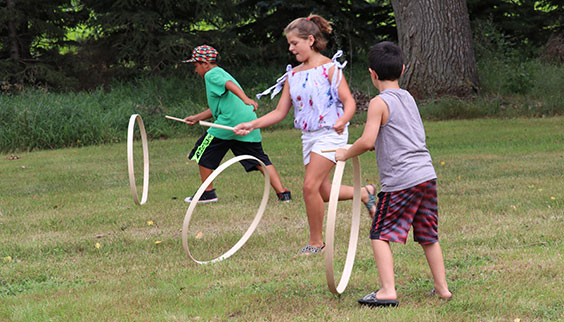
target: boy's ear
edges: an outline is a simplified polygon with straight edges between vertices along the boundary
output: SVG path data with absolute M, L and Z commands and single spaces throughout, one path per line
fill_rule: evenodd
M 402 71 L 400 75 L 400 76 L 403 75 L 403 74 L 405 70 L 405 64 L 403 64 L 402 67 Z
M 372 78 L 376 80 L 378 79 L 378 76 L 376 72 L 370 68 L 369 69 L 369 70 L 371 77 Z

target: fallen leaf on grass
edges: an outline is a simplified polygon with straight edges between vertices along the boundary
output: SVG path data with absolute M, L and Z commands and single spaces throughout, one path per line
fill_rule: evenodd
M 101 245 L 100 243 L 96 243 L 95 246 L 96 249 L 98 249 L 102 246 Z
M 201 239 L 203 237 L 203 233 L 202 232 L 198 232 L 195 237 L 197 239 Z
M 2 261 L 4 262 L 2 263 L 7 263 L 11 261 L 12 260 L 11 256 L 5 256 L 7 257 L 3 257 Z
M 162 241 L 156 240 L 158 241 L 153 242 L 156 244 L 154 245 L 159 245 Z
M 147 221 L 147 225 L 152 226 L 154 225 L 154 222 L 152 220 L 148 220 L 150 221 Z
M 95 238 L 98 238 L 96 239 L 104 237 L 108 235 L 111 235 L 111 232 L 107 233 L 100 233 L 95 235 Z

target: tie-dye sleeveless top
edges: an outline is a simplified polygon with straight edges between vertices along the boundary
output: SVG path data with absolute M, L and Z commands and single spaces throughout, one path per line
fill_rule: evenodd
M 333 57 L 331 62 L 304 71 L 293 72 L 290 64 L 286 67 L 287 72 L 278 79 L 276 84 L 262 93 L 257 95 L 258 100 L 262 96 L 271 93 L 271 98 L 275 96 L 283 87 L 286 80 L 288 80 L 290 89 L 290 94 L 294 109 L 294 126 L 299 129 L 309 132 L 318 130 L 322 128 L 332 128 L 338 118 L 342 116 L 343 112 L 343 106 L 338 95 L 338 87 L 343 77 L 342 69 L 346 66 L 346 61 L 342 64 L 336 59 L 342 56 L 342 52 L 340 49 Z M 329 80 L 329 70 L 335 66 L 331 80 Z

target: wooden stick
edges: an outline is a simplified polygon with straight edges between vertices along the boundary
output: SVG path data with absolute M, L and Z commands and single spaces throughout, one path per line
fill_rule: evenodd
M 232 131 L 235 129 L 232 127 L 219 124 L 217 124 L 210 122 L 203 121 L 199 121 L 199 123 L 201 126 L 205 126 L 218 128 Z M 179 121 L 185 123 L 187 122 L 183 119 L 178 118 L 166 115 L 165 114 L 165 118 L 172 120 Z
M 183 120 L 185 119 L 182 119 L 166 115 L 165 114 L 165 118 L 173 120 L 178 121 L 185 123 L 187 123 Z
M 203 121 L 199 121 L 199 124 L 203 126 L 213 127 L 228 130 L 233 131 L 234 129 L 233 127 L 217 124 L 209 122 Z
M 322 153 L 337 152 L 335 151 L 339 148 L 330 148 L 332 149 L 327 149 L 321 150 Z M 350 144 L 348 144 L 342 147 L 338 147 L 340 148 L 349 149 L 352 145 Z

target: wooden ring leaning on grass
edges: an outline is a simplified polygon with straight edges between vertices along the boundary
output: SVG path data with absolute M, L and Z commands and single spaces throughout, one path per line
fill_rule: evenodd
M 182 235 L 182 245 L 188 257 L 198 264 L 207 264 L 221 261 L 231 256 L 239 250 L 247 241 L 253 233 L 261 219 L 265 211 L 269 196 L 270 188 L 270 178 L 268 174 L 267 169 L 264 163 L 255 157 L 248 155 L 239 155 L 227 161 L 214 170 L 206 180 L 202 184 L 195 194 L 186 213 L 183 224 Z M 261 203 L 253 221 L 247 230 L 238 242 L 230 249 L 222 255 L 214 259 L 207 261 L 201 261 L 196 259 L 191 255 L 188 244 L 188 229 L 192 214 L 199 200 L 207 187 L 212 183 L 215 178 L 227 168 L 235 163 L 248 159 L 256 160 L 262 168 L 264 173 L 264 191 Z
M 353 195 L 352 218 L 349 242 L 345 266 L 338 286 L 335 286 L 334 263 L 334 238 L 337 206 L 340 188 L 345 165 L 344 161 L 338 161 L 334 172 L 329 202 L 326 227 L 326 242 L 324 254 L 325 262 L 327 284 L 330 291 L 335 294 L 340 294 L 344 292 L 349 282 L 355 258 L 358 241 L 360 223 L 361 207 L 361 189 L 360 185 L 361 181 L 360 164 L 358 156 L 352 157 L 353 167 Z M 332 152 L 336 150 L 325 150 L 321 152 Z
M 130 117 L 128 129 L 127 146 L 128 166 L 129 178 L 131 193 L 136 205 L 142 205 L 147 203 L 149 182 L 149 156 L 146 131 L 141 116 L 138 114 L 134 114 Z M 136 120 L 138 123 L 141 137 L 143 153 L 144 163 L 143 191 L 141 201 L 139 199 L 136 187 L 134 169 L 133 150 L 134 128 Z

